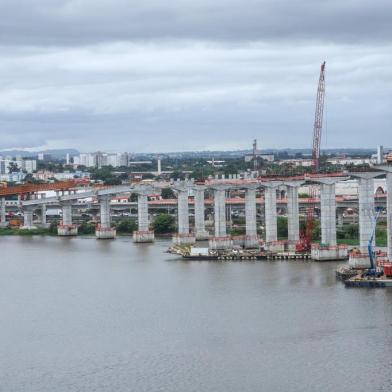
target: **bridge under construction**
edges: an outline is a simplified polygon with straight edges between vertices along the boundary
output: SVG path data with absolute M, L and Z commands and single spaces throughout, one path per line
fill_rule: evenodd
M 264 247 L 272 252 L 287 250 L 294 251 L 300 240 L 299 207 L 301 203 L 318 203 L 320 207 L 321 245 L 312 244 L 312 254 L 315 259 L 339 259 L 347 257 L 347 248 L 337 245 L 336 233 L 337 219 L 337 204 L 339 200 L 335 194 L 336 183 L 355 178 L 358 182 L 359 240 L 359 252 L 351 262 L 356 265 L 367 264 L 367 249 L 369 236 L 372 229 L 372 219 L 377 201 L 374 196 L 374 178 L 386 177 L 387 191 L 384 201 L 387 212 L 388 247 L 388 258 L 392 261 L 392 166 L 380 166 L 371 171 L 344 173 L 318 174 L 318 173 L 292 177 L 272 177 L 240 178 L 236 175 L 212 179 L 201 182 L 190 180 L 165 182 L 137 183 L 128 185 L 92 188 L 79 188 L 76 183 L 44 184 L 37 187 L 20 187 L 6 190 L 2 189 L 0 216 L 1 225 L 6 226 L 5 195 L 19 194 L 18 206 L 23 212 L 23 229 L 33 229 L 38 224 L 33 221 L 33 214 L 38 209 L 42 210 L 40 225 L 46 225 L 46 207 L 53 205 L 60 206 L 62 210 L 62 220 L 58 227 L 58 235 L 65 236 L 76 235 L 78 229 L 72 218 L 74 204 L 83 199 L 91 198 L 97 200 L 100 210 L 100 222 L 95 232 L 98 239 L 108 239 L 115 238 L 116 232 L 111 223 L 111 198 L 121 195 L 137 194 L 138 230 L 133 233 L 134 242 L 154 242 L 154 233 L 151 229 L 151 221 L 149 211 L 152 202 L 147 201 L 149 195 L 159 193 L 163 188 L 170 187 L 176 193 L 177 225 L 178 231 L 173 237 L 173 245 L 190 245 L 199 240 L 208 240 L 210 249 L 229 249 L 236 245 L 240 245 L 246 248 L 256 248 L 261 244 L 257 232 L 256 206 L 258 202 L 264 203 L 265 240 Z M 232 190 L 241 190 L 246 194 L 242 201 L 245 206 L 245 235 L 232 238 L 227 232 L 226 202 L 231 202 L 226 195 Z M 286 189 L 285 201 L 288 223 L 288 238 L 284 241 L 278 241 L 277 229 L 278 203 L 282 203 L 277 197 L 277 189 Z M 319 196 L 313 200 L 303 200 L 298 197 L 298 189 L 305 184 L 317 187 Z M 205 209 L 208 203 L 212 204 L 214 220 L 214 230 L 211 234 L 206 230 L 205 219 Z M 194 212 L 194 226 L 190 227 L 189 211 L 192 203 Z M 49 189 L 56 191 L 56 196 L 46 198 L 42 192 Z M 205 199 L 206 190 L 213 195 L 213 199 Z M 262 200 L 256 198 L 256 192 L 264 194 Z

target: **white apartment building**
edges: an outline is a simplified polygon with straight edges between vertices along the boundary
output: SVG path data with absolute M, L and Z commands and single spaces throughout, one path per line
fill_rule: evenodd
M 23 159 L 19 158 L 16 160 L 11 159 L 8 157 L 5 159 L 0 158 L 0 175 L 3 175 L 11 173 L 10 172 L 9 168 L 11 164 L 15 164 L 21 171 L 28 173 L 32 173 L 37 170 L 37 161 L 32 159 Z
M 108 153 L 99 152 L 95 153 L 81 153 L 80 155 L 73 158 L 74 164 L 75 166 L 82 165 L 88 167 L 96 167 L 100 168 L 106 166 L 118 167 L 123 166 L 128 166 L 128 162 L 129 158 L 128 153 Z

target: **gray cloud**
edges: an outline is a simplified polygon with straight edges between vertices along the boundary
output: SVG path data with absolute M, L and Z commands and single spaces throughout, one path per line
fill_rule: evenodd
M 75 147 L 85 151 L 97 149 L 140 151 L 163 151 L 217 148 L 244 148 L 256 136 L 265 147 L 306 147 L 310 145 L 316 89 L 320 62 L 327 59 L 327 96 L 325 146 L 372 146 L 379 143 L 390 145 L 392 89 L 392 53 L 390 20 L 392 5 L 385 1 L 325 1 L 250 1 L 246 3 L 236 0 L 208 2 L 173 1 L 169 4 L 149 0 L 140 5 L 124 0 L 61 0 L 13 1 L 3 0 L 0 4 L 0 148 L 25 147 Z
M 3 43 L 72 45 L 81 43 L 90 44 L 117 40 L 158 39 L 163 38 L 213 40 L 238 40 L 295 39 L 320 39 L 336 42 L 391 41 L 392 3 L 388 0 L 326 0 L 322 1 L 306 0 L 289 1 L 285 0 L 197 0 L 172 0 L 168 2 L 157 0 L 132 1 L 128 0 L 2 0 L 0 7 L 1 22 L 0 33 Z

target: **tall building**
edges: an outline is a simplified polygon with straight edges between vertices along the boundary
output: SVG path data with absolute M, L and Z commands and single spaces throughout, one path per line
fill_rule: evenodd
M 1 159 L 0 162 L 0 174 L 2 175 L 9 174 L 10 172 L 10 167 L 11 165 L 15 165 L 19 171 L 22 171 L 28 173 L 32 173 L 37 170 L 37 161 L 32 159 L 23 159 L 19 156 L 18 158 L 14 160 L 10 159 Z
M 110 166 L 114 167 L 127 166 L 129 165 L 129 157 L 128 153 L 105 153 L 99 151 L 95 153 L 82 153 L 78 156 L 74 156 L 73 161 L 74 165 L 82 165 L 88 167 L 94 167 L 101 168 L 105 166 Z

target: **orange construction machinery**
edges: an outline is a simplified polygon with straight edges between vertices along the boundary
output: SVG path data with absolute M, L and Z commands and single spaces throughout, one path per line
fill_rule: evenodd
M 313 133 L 312 160 L 312 169 L 313 173 L 318 173 L 320 168 L 320 150 L 322 131 L 324 106 L 325 88 L 325 61 L 321 65 L 318 88 L 317 91 L 316 106 Z M 300 240 L 296 246 L 296 252 L 309 252 L 311 249 L 312 235 L 314 224 L 314 212 L 317 187 L 311 185 L 309 188 L 310 203 L 307 209 L 305 230 L 300 233 Z
M 69 180 L 65 181 L 60 181 L 52 183 L 36 184 L 29 183 L 25 184 L 7 187 L 0 187 L 0 197 L 5 196 L 20 195 L 24 195 L 38 192 L 43 191 L 47 191 L 51 190 L 56 191 L 60 191 L 67 190 L 76 186 L 79 183 L 75 180 Z

